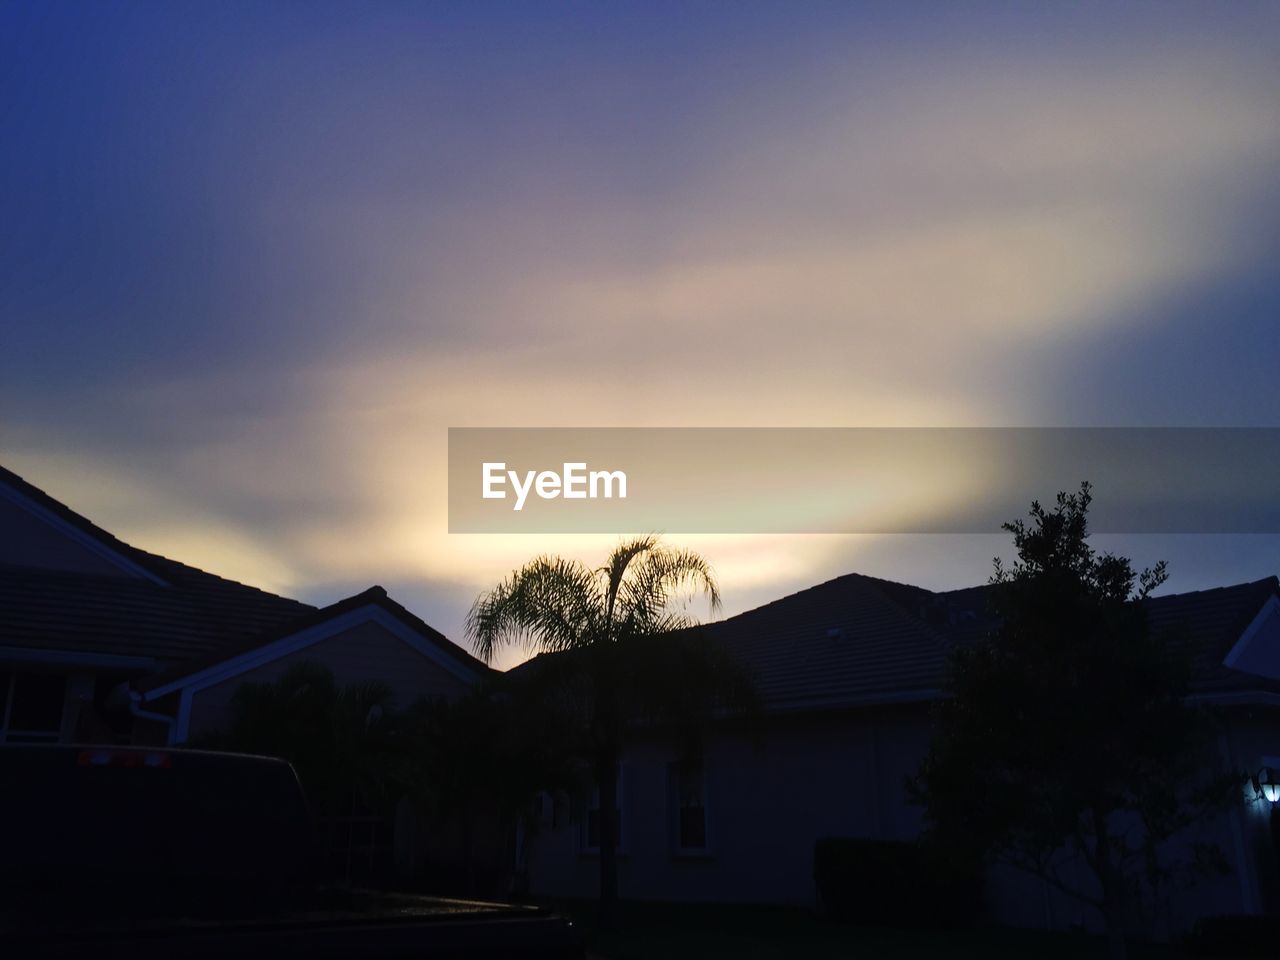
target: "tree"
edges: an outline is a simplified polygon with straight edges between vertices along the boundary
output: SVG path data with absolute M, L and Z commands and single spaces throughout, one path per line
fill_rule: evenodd
M 1182 645 L 1148 630 L 1144 600 L 1167 576 L 1164 562 L 1137 575 L 1127 558 L 1096 552 L 1089 546 L 1087 520 L 1092 488 L 1085 482 L 1076 494 L 1061 493 L 1051 510 L 1033 501 L 1029 519 L 1003 525 L 1012 535 L 1018 559 L 1008 568 L 996 559 L 990 598 L 997 625 L 986 640 L 954 651 L 947 698 L 937 708 L 934 738 L 925 762 L 910 786 L 925 810 L 932 840 L 955 849 L 970 849 L 1023 868 L 1101 911 L 1113 957 L 1125 956 L 1124 931 L 1143 895 L 1178 872 L 1211 860 L 1212 850 L 1197 847 L 1193 862 L 1169 863 L 1166 841 L 1200 817 L 1222 787 L 1202 776 L 1206 717 L 1188 704 L 1189 658 Z M 1093 882 L 1078 886 L 1060 875 L 1064 857 L 1076 857 L 1085 864 Z
M 610 919 L 617 894 L 616 868 L 617 820 L 610 814 L 617 809 L 617 769 L 624 724 L 674 716 L 679 722 L 706 715 L 715 704 L 748 703 L 750 683 L 718 649 L 685 631 L 698 622 L 687 611 L 689 601 L 700 594 L 709 600 L 712 611 L 720 606 L 718 586 L 706 561 L 693 552 L 667 547 L 650 535 L 623 542 L 612 551 L 603 566 L 593 569 L 577 561 L 548 556 L 533 559 L 475 602 L 468 616 L 467 634 L 479 656 L 489 662 L 501 646 L 522 642 L 531 651 L 563 654 L 538 664 L 531 674 L 544 689 L 557 691 L 562 708 L 582 710 L 580 747 L 592 769 L 599 792 L 600 903 L 603 919 Z

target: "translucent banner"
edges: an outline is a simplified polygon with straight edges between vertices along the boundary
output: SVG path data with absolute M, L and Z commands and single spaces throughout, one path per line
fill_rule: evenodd
M 1075 491 L 1084 479 L 1094 484 L 1093 531 L 1117 533 L 1280 533 L 1280 428 L 450 428 L 449 433 L 449 530 L 459 533 L 994 533 L 1004 522 L 1024 515 L 1031 500 L 1051 501 L 1059 490 Z

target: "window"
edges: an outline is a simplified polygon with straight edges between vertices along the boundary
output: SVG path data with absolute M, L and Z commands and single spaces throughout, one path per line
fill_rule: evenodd
M 597 852 L 600 848 L 600 837 L 601 817 L 599 789 L 597 785 L 592 792 L 583 827 L 583 849 Z M 615 850 L 622 850 L 625 845 L 624 823 L 622 815 L 623 773 L 620 766 L 617 778 L 617 800 L 614 812 L 615 836 Z
M 668 766 L 671 803 L 672 844 L 676 853 L 700 853 L 708 850 L 707 825 L 707 814 L 705 800 L 705 773 L 701 760 L 673 762 Z
M 394 823 L 379 815 L 354 795 L 342 814 L 316 817 L 315 826 L 320 848 L 321 869 L 328 881 L 350 885 L 379 887 L 390 877 L 394 856 Z
M 66 691 L 66 678 L 59 675 L 0 671 L 0 743 L 57 742 L 60 738 Z

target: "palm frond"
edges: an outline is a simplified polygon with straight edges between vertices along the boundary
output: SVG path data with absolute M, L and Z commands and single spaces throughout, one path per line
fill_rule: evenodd
M 499 648 L 512 643 L 524 643 L 527 648 L 550 652 L 576 648 L 590 643 L 598 631 L 603 603 L 598 579 L 594 572 L 576 561 L 544 556 L 531 561 L 473 604 L 467 618 L 466 635 L 480 658 L 490 663 Z
M 598 571 L 606 580 L 605 612 L 608 619 L 612 622 L 618 596 L 624 585 L 628 569 L 636 558 L 657 548 L 658 541 L 656 536 L 649 535 L 624 541 L 614 548 L 603 566 Z
M 620 585 L 619 604 L 623 612 L 620 618 L 626 625 L 626 632 L 630 634 L 650 634 L 689 625 L 696 621 L 690 616 L 672 626 L 668 621 L 673 615 L 671 608 L 675 603 L 686 607 L 698 593 L 706 596 L 713 612 L 720 607 L 720 593 L 710 566 L 704 558 L 689 550 L 652 546 L 632 564 L 629 574 Z

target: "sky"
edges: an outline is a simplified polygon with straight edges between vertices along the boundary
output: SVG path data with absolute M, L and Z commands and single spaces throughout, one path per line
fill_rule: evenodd
M 616 537 L 448 535 L 446 524 L 446 428 L 460 426 L 1280 426 L 1280 6 L 1269 4 L 766 3 L 0 3 L 0 462 L 133 544 L 309 602 L 327 603 L 376 583 L 457 641 L 470 600 L 532 554 L 551 551 L 597 561 Z M 721 536 L 672 538 L 712 560 L 730 614 L 853 570 L 943 589 L 985 581 L 1003 536 Z M 1194 589 L 1280 573 L 1278 536 L 1098 538 L 1141 564 L 1170 560 L 1170 589 Z

